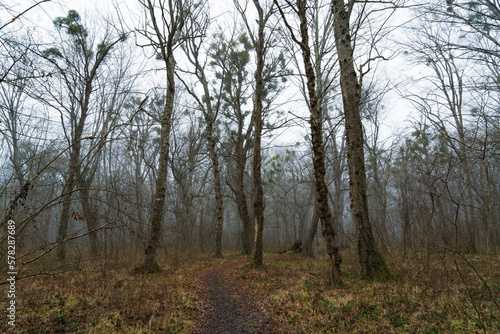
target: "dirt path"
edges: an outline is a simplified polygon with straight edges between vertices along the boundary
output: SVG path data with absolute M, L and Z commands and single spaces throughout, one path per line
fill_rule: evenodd
M 272 319 L 272 312 L 269 306 L 257 298 L 248 287 L 244 285 L 235 278 L 233 271 L 234 268 L 245 263 L 243 261 L 220 264 L 206 269 L 202 271 L 200 276 L 198 292 L 200 299 L 198 306 L 201 314 L 196 329 L 193 333 L 202 334 L 211 334 L 220 333 L 229 334 L 252 333 L 281 333 Z

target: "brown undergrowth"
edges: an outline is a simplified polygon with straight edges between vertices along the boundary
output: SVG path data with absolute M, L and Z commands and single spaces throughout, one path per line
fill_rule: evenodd
M 462 256 L 449 253 L 435 254 L 430 257 L 420 254 L 404 259 L 399 255 L 385 256 L 395 277 L 388 281 L 362 282 L 358 276 L 359 268 L 353 251 L 344 251 L 342 267 L 344 286 L 334 289 L 326 289 L 328 268 L 325 254 L 314 260 L 305 259 L 299 254 L 266 254 L 264 267 L 256 269 L 248 265 L 239 265 L 231 269 L 240 283 L 253 289 L 256 298 L 265 302 L 274 313 L 269 315 L 274 323 L 292 333 L 500 333 L 500 260 L 499 256 L 472 255 Z M 133 268 L 141 261 L 130 256 L 122 256 L 112 261 L 107 260 L 81 261 L 62 267 L 65 273 L 47 276 L 37 276 L 16 281 L 17 325 L 14 332 L 23 333 L 192 333 L 200 317 L 198 288 L 200 275 L 206 269 L 226 263 L 241 262 L 243 258 L 235 254 L 226 255 L 225 260 L 215 260 L 208 256 L 186 255 L 160 261 L 163 272 L 149 275 L 134 275 Z M 9 332 L 4 310 L 4 320 L 0 322 L 0 333 Z M 25 272 L 49 271 L 61 271 L 33 266 Z M 6 309 L 8 300 L 6 292 L 0 300 L 0 308 Z
M 123 256 L 117 261 L 98 260 L 76 263 L 66 267 L 67 272 L 52 276 L 37 276 L 20 280 L 16 284 L 17 321 L 14 330 L 7 325 L 7 321 L 0 321 L 0 332 L 33 333 L 184 333 L 190 332 L 196 320 L 196 297 L 195 288 L 197 271 L 213 263 L 209 257 L 191 257 L 185 256 L 174 263 L 163 261 L 162 272 L 148 275 L 133 274 L 133 269 L 140 259 L 133 261 L 130 256 Z M 2 298 L 0 307 L 5 311 L 7 299 Z M 36 273 L 39 268 L 33 267 L 25 269 Z
M 333 289 L 327 289 L 327 261 L 305 260 L 299 255 L 268 255 L 264 269 L 257 269 L 247 266 L 236 268 L 239 279 L 269 298 L 274 307 L 277 319 L 286 323 L 294 330 L 301 333 L 500 333 L 500 257 L 474 255 L 463 258 L 455 254 L 440 254 L 433 256 L 429 263 L 422 261 L 419 256 L 402 260 L 392 260 L 393 280 L 371 282 L 361 281 L 357 274 L 359 270 L 353 252 L 347 252 L 343 254 L 345 260 L 342 266 L 344 287 Z

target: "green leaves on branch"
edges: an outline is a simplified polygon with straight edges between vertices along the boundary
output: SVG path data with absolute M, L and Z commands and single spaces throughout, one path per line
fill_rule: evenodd
M 95 56 L 96 65 L 103 62 L 116 43 L 125 41 L 127 38 L 127 34 L 122 32 L 113 42 L 105 39 L 97 45 L 95 53 L 92 49 L 92 45 L 88 45 L 88 31 L 81 23 L 81 18 L 78 12 L 74 10 L 69 10 L 66 17 L 58 17 L 52 21 L 57 30 L 63 30 L 70 38 L 74 44 L 74 50 L 79 53 L 82 53 L 85 57 L 86 61 L 90 61 L 91 57 Z M 60 48 L 52 47 L 43 51 L 42 55 L 47 58 L 65 58 Z
M 47 58 L 62 58 L 63 56 L 59 49 L 58 49 L 54 47 L 42 51 L 42 55 Z
M 230 39 L 232 40 L 227 41 L 223 33 L 219 33 L 214 36 L 216 41 L 210 45 L 209 52 L 211 59 L 210 66 L 216 70 L 216 78 L 224 81 L 224 93 L 227 94 L 231 91 L 233 87 L 245 80 L 248 75 L 247 67 L 250 61 L 250 52 L 253 48 L 246 33 L 241 34 L 236 40 Z
M 97 49 L 97 54 L 98 58 L 104 58 L 106 55 L 112 49 L 113 45 L 112 43 L 108 42 L 102 42 L 98 44 Z
M 80 22 L 81 19 L 79 13 L 74 10 L 69 10 L 67 17 L 57 17 L 53 22 L 55 27 L 59 30 L 65 28 L 67 34 L 73 36 L 81 38 L 85 38 L 89 35 L 87 31 Z

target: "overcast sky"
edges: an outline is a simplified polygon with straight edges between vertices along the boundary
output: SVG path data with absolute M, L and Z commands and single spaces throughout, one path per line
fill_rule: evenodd
M 69 9 L 75 9 L 85 17 L 85 21 L 91 22 L 100 17 L 116 17 L 116 6 L 124 16 L 132 16 L 142 14 L 136 0 L 53 0 L 30 11 L 26 16 L 10 25 L 10 29 L 25 27 L 31 28 L 36 26 L 34 36 L 42 37 L 54 31 L 52 21 L 56 17 L 66 15 Z M 396 91 L 389 92 L 384 100 L 385 114 L 382 118 L 383 126 L 382 136 L 388 137 L 395 132 L 399 132 L 402 127 L 406 126 L 405 122 L 410 115 L 410 106 L 401 99 Z M 232 24 L 234 8 L 233 0 L 220 0 L 211 2 L 211 13 L 218 16 L 216 25 Z M 396 75 L 394 82 L 401 80 L 401 72 L 395 72 L 394 68 L 404 67 L 404 60 L 399 58 L 379 65 L 379 75 L 386 76 Z M 28 2 L 17 0 L 13 7 L 13 12 L 19 12 L 29 7 Z M 289 141 L 302 141 L 303 138 L 294 139 L 295 136 L 304 136 L 306 129 L 295 130 Z M 0 10 L 0 21 L 5 22 L 12 19 L 5 10 Z M 135 25 L 132 18 L 128 24 L 131 29 Z M 288 106 L 289 109 L 297 108 L 297 104 Z M 294 96 L 291 100 L 301 98 L 298 96 Z

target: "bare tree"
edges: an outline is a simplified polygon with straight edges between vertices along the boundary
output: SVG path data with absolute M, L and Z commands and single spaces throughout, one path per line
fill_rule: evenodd
M 174 126 L 178 123 L 187 123 L 187 126 L 176 125 L 171 137 L 171 155 L 170 162 L 172 175 L 175 182 L 169 183 L 169 197 L 170 207 L 175 216 L 175 224 L 168 224 L 167 233 L 173 235 L 174 251 L 186 251 L 194 248 L 194 232 L 196 228 L 198 215 L 202 216 L 199 222 L 199 232 L 198 236 L 201 244 L 200 250 L 203 251 L 205 245 L 204 241 L 208 236 L 203 234 L 205 223 L 209 218 L 199 214 L 201 202 L 211 194 L 213 188 L 207 180 L 210 169 L 205 152 L 207 145 L 204 134 L 204 125 L 198 113 L 186 112 L 179 117 L 174 119 Z
M 311 135 L 313 154 L 313 160 L 315 183 L 315 195 L 317 203 L 317 212 L 321 220 L 323 235 L 326 241 L 326 247 L 329 258 L 330 272 L 329 283 L 332 287 L 337 286 L 342 284 L 340 267 L 342 260 L 338 248 L 335 244 L 335 231 L 333 227 L 333 217 L 328 202 L 329 197 L 328 195 L 329 191 L 325 178 L 326 173 L 323 131 L 323 111 L 319 103 L 316 88 L 317 81 L 315 72 L 311 57 L 311 49 L 309 41 L 308 23 L 307 16 L 307 0 L 298 0 L 295 7 L 290 2 L 286 1 L 289 7 L 300 21 L 300 26 L 299 33 L 300 39 L 295 36 L 295 32 L 288 22 L 286 15 L 282 7 L 275 0 L 282 18 L 293 40 L 301 48 L 307 83 L 307 90 L 309 98 L 309 104 Z
M 409 98 L 424 114 L 431 123 L 442 135 L 459 159 L 464 188 L 466 192 L 466 205 L 464 205 L 467 229 L 467 247 L 469 252 L 476 252 L 476 206 L 473 193 L 471 153 L 469 149 L 474 143 L 470 143 L 466 135 L 468 118 L 465 113 L 467 94 L 466 71 L 468 70 L 467 61 L 462 61 L 451 46 L 452 42 L 451 27 L 441 24 L 432 28 L 430 25 L 420 27 L 410 45 L 413 50 L 413 54 L 417 62 L 426 64 L 432 71 L 432 75 L 423 79 L 435 89 L 424 94 L 414 95 Z M 452 125 L 453 132 L 449 131 Z
M 19 61 L 20 65 L 10 71 L 15 74 L 19 78 L 14 86 L 6 83 L 0 83 L 0 116 L 1 122 L 5 125 L 8 135 L 5 132 L 5 139 L 7 140 L 9 152 L 9 158 L 12 164 L 17 182 L 19 183 L 19 187 L 23 187 L 25 182 L 25 176 L 23 172 L 23 160 L 21 157 L 22 152 L 20 139 L 21 135 L 26 132 L 22 128 L 22 109 L 27 97 L 25 93 L 25 88 L 28 83 L 26 79 L 20 78 L 23 74 L 22 67 L 23 63 L 29 61 L 23 57 Z
M 264 77 L 266 52 L 269 46 L 268 42 L 269 36 L 265 35 L 266 26 L 273 12 L 273 5 L 268 5 L 264 9 L 259 0 L 252 0 L 257 13 L 257 31 L 255 34 L 250 24 L 246 12 L 248 2 L 242 7 L 238 0 L 234 1 L 237 10 L 244 20 L 248 33 L 256 54 L 256 68 L 254 74 L 255 81 L 253 118 L 254 122 L 254 133 L 252 164 L 252 195 L 254 228 L 255 232 L 254 237 L 253 262 L 254 266 L 263 266 L 263 240 L 264 218 L 264 195 L 262 181 L 262 173 L 261 169 L 262 161 L 261 155 L 262 145 L 263 117 L 263 102 L 265 86 Z
M 243 254 L 248 255 L 252 253 L 253 228 L 248 205 L 245 172 L 249 154 L 252 144 L 252 133 L 254 125 L 254 119 L 250 111 L 245 110 L 247 103 L 251 96 L 251 80 L 248 74 L 251 58 L 252 45 L 246 33 L 238 33 L 235 28 L 227 38 L 223 32 L 218 33 L 216 39 L 212 44 L 210 48 L 211 65 L 222 85 L 220 94 L 223 102 L 221 108 L 224 116 L 222 125 L 226 134 L 226 138 L 223 144 L 225 152 L 229 156 L 227 182 L 226 182 L 234 195 L 240 219 L 242 223 L 242 233 L 241 238 Z
M 362 88 L 362 101 L 360 109 L 362 119 L 365 121 L 364 127 L 365 145 L 367 162 L 368 194 L 371 211 L 373 225 L 378 240 L 384 247 L 388 247 L 388 219 L 389 183 L 391 171 L 392 152 L 393 146 L 388 147 L 384 145 L 388 140 L 383 141 L 381 137 L 381 126 L 384 110 L 383 99 L 385 91 L 381 89 L 373 82 L 369 84 L 365 83 L 365 87 Z
M 308 232 L 303 245 L 303 249 L 302 254 L 307 257 L 312 258 L 314 258 L 313 247 L 313 242 L 315 238 L 317 231 L 320 219 L 317 209 L 317 204 L 315 203 L 313 210 L 313 214 L 311 220 L 311 221 Z
M 361 277 L 368 279 L 388 277 L 390 273 L 381 254 L 377 249 L 375 242 L 369 217 L 367 194 L 365 164 L 364 160 L 363 129 L 360 114 L 361 91 L 354 63 L 352 41 L 350 29 L 350 16 L 355 0 L 350 0 L 346 6 L 344 0 L 333 0 L 331 8 L 334 16 L 334 28 L 337 53 L 340 69 L 340 84 L 342 93 L 344 114 L 346 127 L 346 137 L 350 180 L 351 214 L 358 233 L 358 254 L 361 266 Z
M 208 56 L 202 61 L 201 54 L 205 51 L 202 47 L 207 30 L 210 22 L 207 3 L 199 3 L 197 8 L 203 12 L 198 12 L 192 13 L 186 31 L 184 50 L 189 61 L 194 68 L 193 73 L 201 85 L 203 92 L 201 97 L 195 93 L 194 89 L 181 79 L 189 93 L 195 100 L 198 107 L 202 111 L 206 125 L 205 134 L 208 144 L 210 158 L 212 163 L 211 167 L 214 178 L 216 224 L 214 258 L 223 258 L 222 249 L 222 240 L 224 209 L 221 178 L 221 173 L 219 165 L 219 156 L 217 152 L 218 143 L 215 137 L 215 131 L 216 121 L 220 111 L 222 102 L 222 91 L 224 84 L 223 80 L 219 81 L 219 86 L 215 88 L 215 97 L 211 92 L 211 88 L 206 73 L 206 69 L 208 62 Z M 224 72 L 220 76 L 225 77 Z
M 28 54 L 33 49 L 29 38 L 22 42 L 14 37 L 12 32 L 7 27 L 12 24 L 16 25 L 15 30 L 19 29 L 17 23 L 21 22 L 23 17 L 30 11 L 52 0 L 43 0 L 39 1 L 24 1 L 28 3 L 23 9 L 17 10 L 14 8 L 14 4 L 0 4 L 0 10 L 5 11 L 10 18 L 0 26 L 0 52 L 5 52 L 6 57 L 4 57 L 5 62 L 0 67 L 0 83 L 7 81 L 17 80 L 28 77 L 33 78 L 46 76 L 44 73 L 35 68 L 25 68 L 24 73 L 20 77 L 18 72 L 15 78 L 10 79 L 8 76 L 18 63 L 23 62 Z M 23 53 L 13 52 L 13 45 L 16 50 L 18 45 L 23 45 Z
M 153 197 L 152 209 L 149 220 L 151 227 L 149 239 L 145 252 L 145 263 L 136 270 L 147 273 L 157 272 L 161 270 L 157 262 L 156 253 L 159 243 L 164 213 L 168 164 L 171 125 L 175 94 L 175 60 L 173 52 L 175 47 L 179 44 L 182 29 L 184 25 L 186 9 L 189 4 L 182 1 L 175 2 L 162 0 L 158 1 L 151 0 L 143 1 L 138 1 L 145 10 L 147 21 L 143 30 L 138 31 L 142 36 L 146 38 L 148 45 L 153 48 L 155 53 L 165 64 L 167 85 L 164 109 L 160 119 L 161 129 L 159 161 L 155 193 Z
M 60 35 L 62 40 L 53 47 L 44 50 L 41 54 L 51 65 L 61 86 L 60 93 L 50 87 L 46 87 L 45 91 L 50 97 L 45 101 L 60 111 L 62 120 L 67 116 L 69 123 L 69 130 L 63 125 L 70 149 L 66 181 L 63 191 L 64 196 L 57 241 L 60 245 L 57 251 L 59 259 L 63 260 L 66 255 L 66 249 L 64 241 L 67 235 L 72 193 L 79 180 L 82 147 L 84 138 L 84 132 L 87 119 L 91 111 L 92 101 L 92 96 L 99 73 L 104 63 L 114 46 L 125 38 L 124 33 L 117 36 L 112 36 L 110 31 L 107 31 L 102 41 L 94 45 L 93 36 L 89 36 L 88 30 L 81 22 L 80 14 L 71 9 L 66 17 L 59 17 L 54 20 L 54 24 L 57 30 L 63 31 L 65 35 Z

